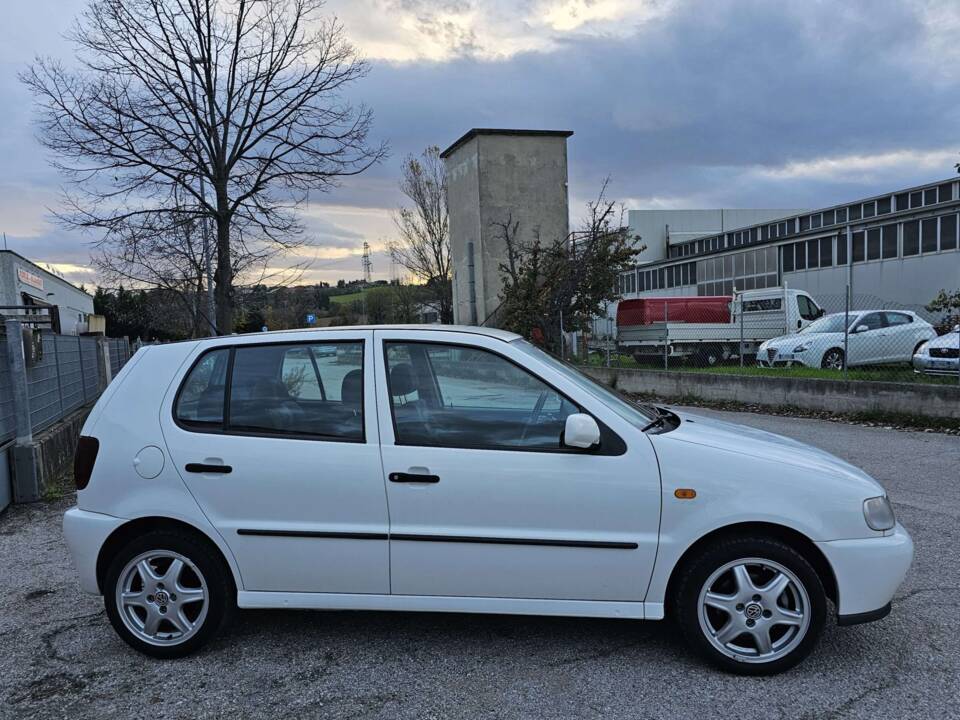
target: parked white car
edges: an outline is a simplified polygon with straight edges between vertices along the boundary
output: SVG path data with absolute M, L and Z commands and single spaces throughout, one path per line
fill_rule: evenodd
M 960 371 L 960 324 L 952 331 L 922 344 L 912 358 L 915 372 L 933 375 L 957 375 Z
M 884 618 L 913 557 L 912 539 L 896 521 L 884 489 L 866 473 L 822 451 L 769 433 L 662 408 L 633 404 L 509 332 L 478 328 L 397 326 L 296 331 L 216 338 L 146 347 L 136 353 L 102 395 L 84 425 L 76 459 L 77 505 L 65 514 L 64 530 L 83 590 L 103 595 L 108 616 L 119 635 L 134 648 L 161 658 L 184 656 L 207 642 L 237 607 L 387 610 L 531 614 L 646 619 L 675 618 L 695 648 L 723 669 L 750 674 L 776 673 L 795 664 L 815 646 L 831 600 L 842 625 Z M 338 353 L 317 352 L 332 344 Z
M 910 363 L 915 352 L 926 341 L 936 337 L 936 330 L 914 312 L 899 310 L 868 310 L 848 313 L 833 313 L 818 319 L 797 333 L 771 339 L 760 345 L 756 363 L 762 367 L 801 365 L 814 368 L 843 369 L 845 362 L 845 352 L 850 354 L 846 366 L 874 365 Z M 845 324 L 849 329 L 845 347 L 844 334 Z

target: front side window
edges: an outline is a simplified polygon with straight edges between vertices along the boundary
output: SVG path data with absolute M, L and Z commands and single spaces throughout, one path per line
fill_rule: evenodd
M 859 331 L 862 332 L 876 330 L 884 328 L 882 314 L 880 313 L 869 313 L 855 321 L 854 328 L 857 329 L 864 327 L 867 329 Z
M 388 342 L 385 346 L 391 407 L 398 444 L 497 449 L 555 450 L 562 448 L 561 439 L 567 416 L 579 412 L 576 405 L 545 383 L 513 363 L 496 354 L 479 348 L 444 344 Z
M 818 308 L 811 302 L 807 296 L 797 295 L 798 310 L 801 317 L 806 320 L 815 320 L 819 315 Z

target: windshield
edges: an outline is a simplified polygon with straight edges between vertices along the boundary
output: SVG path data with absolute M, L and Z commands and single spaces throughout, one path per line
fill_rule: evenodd
M 825 316 L 815 321 L 800 331 L 800 333 L 826 333 L 843 332 L 845 325 L 845 313 L 837 313 Z M 857 316 L 856 314 L 849 314 L 850 319 L 853 323 Z
M 657 416 L 656 411 L 650 406 L 640 403 L 634 403 L 619 393 L 589 377 L 575 367 L 552 356 L 525 340 L 521 339 L 510 342 L 514 347 L 552 367 L 580 388 L 609 407 L 626 421 L 641 429 Z

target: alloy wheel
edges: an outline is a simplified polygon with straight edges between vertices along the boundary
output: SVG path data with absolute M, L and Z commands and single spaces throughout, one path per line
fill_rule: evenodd
M 143 553 L 130 560 L 121 571 L 115 590 L 116 605 L 123 624 L 137 638 L 152 645 L 161 646 L 179 645 L 198 632 L 206 618 L 209 606 L 209 594 L 206 580 L 195 564 L 182 554 L 167 550 L 157 550 Z
M 750 663 L 765 663 L 777 660 L 789 654 L 801 643 L 810 626 L 811 605 L 807 590 L 793 572 L 777 562 L 759 558 L 745 558 L 726 563 L 711 574 L 702 587 L 698 602 L 700 627 L 710 644 L 723 654 L 738 661 Z

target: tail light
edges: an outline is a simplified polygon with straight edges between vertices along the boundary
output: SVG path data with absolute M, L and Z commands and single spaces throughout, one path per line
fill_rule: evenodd
M 99 442 L 97 438 L 82 435 L 79 439 L 74 459 L 74 477 L 76 486 L 78 490 L 82 490 L 88 485 L 95 463 L 99 448 Z

